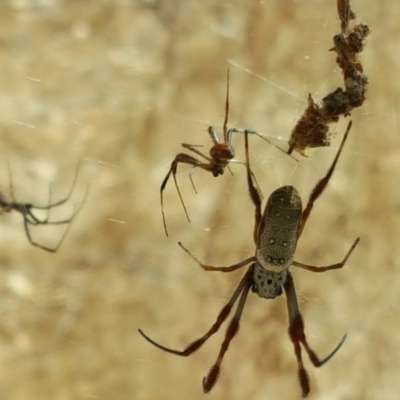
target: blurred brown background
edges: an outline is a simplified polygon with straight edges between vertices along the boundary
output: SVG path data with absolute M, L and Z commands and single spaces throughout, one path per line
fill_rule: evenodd
M 253 207 L 248 197 L 243 166 L 235 165 L 218 180 L 200 170 L 193 174 L 199 194 L 195 196 L 188 178 L 189 166 L 179 168 L 178 179 L 193 223 L 188 225 L 172 181 L 165 190 L 165 209 L 171 237 L 164 236 L 159 203 L 159 186 L 182 142 L 211 145 L 206 130 L 210 123 L 222 132 L 227 65 L 231 68 L 230 125 L 257 129 L 285 149 L 292 128 L 305 107 L 308 91 L 319 99 L 343 83 L 330 48 L 333 35 L 340 31 L 335 2 L 315 0 L 292 1 L 98 0 L 3 0 L 0 4 L 0 79 L 1 145 L 0 189 L 9 195 L 8 162 L 11 168 L 15 195 L 19 201 L 47 204 L 49 183 L 53 183 L 53 199 L 66 195 L 80 159 L 82 166 L 72 201 L 53 216 L 64 218 L 82 198 L 88 183 L 92 189 L 85 205 L 57 254 L 48 254 L 28 244 L 19 215 L 3 214 L 0 220 L 0 399 L 124 399 L 147 400 L 188 399 L 294 399 L 300 397 L 292 344 L 287 335 L 287 316 L 284 296 L 269 302 L 250 294 L 243 316 L 241 329 L 227 353 L 218 385 L 205 397 L 200 383 L 216 357 L 226 327 L 188 360 L 164 353 L 144 341 L 137 332 L 138 327 L 165 345 L 181 349 L 208 329 L 240 280 L 243 270 L 231 274 L 205 273 L 176 245 L 179 239 L 202 260 L 217 265 L 229 265 L 253 254 Z M 354 238 L 361 235 L 361 243 L 344 269 L 319 275 L 297 269 L 293 272 L 310 343 L 322 357 L 330 352 L 346 331 L 349 337 L 337 355 L 321 369 L 314 369 L 304 355 L 311 378 L 313 399 L 396 399 L 400 390 L 399 255 L 399 127 L 400 59 L 398 51 L 400 8 L 396 2 L 351 1 L 360 19 L 369 24 L 372 33 L 361 59 L 371 81 L 366 104 L 352 114 L 353 130 L 329 187 L 316 206 L 299 243 L 296 260 L 321 266 L 341 260 Z M 298 164 L 257 137 L 250 138 L 251 162 L 265 197 L 282 184 L 295 184 L 304 199 L 329 166 L 347 122 L 342 120 L 333 130 L 338 134 L 330 149 L 319 149 Z M 55 226 L 34 231 L 36 241 L 53 246 L 64 231 Z M 234 139 L 238 159 L 243 159 L 243 138 L 238 134 Z

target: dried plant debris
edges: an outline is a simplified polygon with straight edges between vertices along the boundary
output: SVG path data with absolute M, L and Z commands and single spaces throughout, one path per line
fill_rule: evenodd
M 340 115 L 349 116 L 353 109 L 361 106 L 364 102 L 368 84 L 368 78 L 364 71 L 358 56 L 363 50 L 365 46 L 365 39 L 369 32 L 369 27 L 364 23 L 355 23 L 356 15 L 350 6 L 350 0 L 337 0 L 337 7 L 341 25 L 341 33 L 333 36 L 334 47 L 329 50 L 337 53 L 336 61 L 342 71 L 345 89 L 338 88 L 319 101 L 315 101 L 309 93 L 308 106 L 293 130 L 290 138 L 288 154 L 290 154 L 295 150 L 306 157 L 308 148 L 330 146 L 331 135 L 328 124 L 339 120 Z

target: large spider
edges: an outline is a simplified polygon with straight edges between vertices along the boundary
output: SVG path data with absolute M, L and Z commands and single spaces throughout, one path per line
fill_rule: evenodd
M 72 185 L 66 197 L 56 202 L 51 203 L 51 187 L 49 194 L 49 203 L 44 206 L 38 206 L 31 203 L 21 203 L 16 201 L 13 195 L 13 185 L 10 171 L 9 170 L 10 182 L 10 190 L 12 198 L 10 200 L 0 191 L 0 209 L 4 212 L 10 212 L 15 211 L 21 214 L 23 218 L 23 226 L 28 240 L 32 245 L 40 248 L 48 252 L 54 253 L 58 250 L 65 238 L 70 228 L 71 223 L 74 219 L 81 209 L 87 196 L 87 191 L 83 200 L 69 218 L 55 221 L 49 220 L 50 216 L 50 210 L 66 203 L 70 198 L 73 192 L 76 182 L 80 165 L 78 165 Z M 68 226 L 58 243 L 54 248 L 42 245 L 33 240 L 30 231 L 30 226 L 37 226 L 40 225 L 68 225 Z M 46 216 L 43 220 L 35 214 L 35 211 L 48 211 Z
M 195 192 L 196 190 L 192 177 L 193 172 L 195 168 L 200 168 L 211 173 L 215 177 L 222 175 L 229 163 L 238 163 L 245 164 L 241 161 L 234 159 L 235 151 L 231 143 L 233 133 L 244 133 L 245 131 L 250 134 L 254 134 L 262 138 L 285 153 L 285 152 L 274 144 L 264 136 L 252 130 L 236 128 L 227 128 L 229 109 L 229 68 L 227 74 L 227 84 L 225 106 L 225 116 L 223 126 L 223 141 L 221 142 L 213 126 L 209 126 L 208 131 L 213 144 L 209 152 L 209 156 L 198 150 L 197 148 L 202 146 L 182 143 L 181 146 L 191 151 L 204 159 L 205 161 L 200 160 L 186 153 L 181 153 L 177 154 L 171 164 L 170 168 L 161 185 L 160 190 L 160 197 L 162 217 L 166 236 L 168 236 L 168 233 L 164 211 L 163 192 L 171 175 L 172 174 L 179 197 L 188 221 L 190 222 L 190 218 L 188 213 L 176 179 L 177 168 L 179 163 L 190 164 L 192 167 L 189 177 Z M 294 157 L 290 155 L 293 159 L 297 161 Z
M 155 346 L 164 351 L 181 356 L 188 356 L 200 348 L 211 336 L 217 332 L 230 313 L 236 302 L 238 302 L 234 315 L 229 324 L 216 361 L 203 381 L 203 392 L 209 392 L 214 386 L 218 378 L 222 361 L 231 341 L 238 332 L 239 328 L 239 323 L 249 291 L 256 292 L 261 298 L 274 299 L 285 291 L 289 318 L 289 335 L 294 347 L 298 368 L 298 375 L 303 397 L 307 396 L 310 391 L 310 384 L 308 374 L 303 364 L 301 349 L 302 344 L 313 365 L 318 368 L 328 362 L 344 343 L 345 335 L 331 353 L 321 360 L 314 350 L 309 346 L 304 330 L 304 323 L 298 305 L 294 283 L 290 270 L 291 265 L 313 272 L 322 272 L 342 268 L 359 242 L 357 238 L 341 262 L 321 267 L 304 264 L 293 260 L 298 240 L 304 228 L 315 202 L 324 191 L 333 173 L 351 127 L 350 122 L 334 160 L 326 175 L 319 181 L 311 193 L 306 208 L 302 209 L 302 202 L 298 191 L 292 186 L 284 186 L 274 191 L 269 197 L 263 215 L 260 210 L 262 202 L 260 194 L 254 183 L 250 168 L 247 131 L 245 134 L 245 139 L 247 178 L 250 195 L 255 207 L 255 215 L 254 238 L 256 246 L 255 255 L 238 263 L 225 267 L 216 267 L 203 264 L 180 243 L 179 244 L 205 271 L 211 271 L 230 272 L 251 264 L 227 304 L 223 307 L 214 323 L 206 333 L 181 351 L 172 349 L 159 344 L 146 335 L 140 328 L 139 333 L 148 341 Z

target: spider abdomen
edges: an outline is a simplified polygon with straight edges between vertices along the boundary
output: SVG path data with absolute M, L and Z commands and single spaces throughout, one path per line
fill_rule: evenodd
M 285 270 L 291 265 L 296 247 L 299 233 L 299 229 L 302 213 L 302 204 L 300 196 L 297 190 L 292 186 L 284 186 L 274 191 L 269 198 L 261 221 L 258 233 L 258 241 L 256 253 L 257 260 L 264 269 L 271 272 L 279 273 Z

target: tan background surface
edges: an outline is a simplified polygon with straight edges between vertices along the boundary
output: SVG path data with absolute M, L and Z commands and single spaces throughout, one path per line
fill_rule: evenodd
M 0 6 L 0 81 L 1 145 L 0 188 L 8 193 L 7 162 L 11 166 L 15 196 L 22 201 L 46 204 L 50 181 L 55 199 L 67 192 L 79 160 L 84 160 L 72 204 L 80 202 L 88 182 L 92 188 L 85 206 L 59 252 L 50 255 L 27 244 L 19 215 L 2 215 L 0 225 L 0 399 L 126 399 L 149 400 L 186 399 L 294 399 L 300 397 L 293 350 L 287 334 L 285 297 L 268 302 L 250 294 L 239 333 L 227 354 L 217 387 L 205 398 L 200 382 L 215 358 L 225 329 L 188 360 L 161 352 L 144 341 L 137 333 L 138 327 L 167 346 L 181 348 L 207 330 L 241 278 L 243 271 L 226 275 L 203 272 L 176 244 L 180 239 L 201 259 L 219 266 L 236 262 L 252 254 L 253 208 L 248 197 L 243 166 L 232 166 L 234 177 L 228 173 L 217 179 L 199 170 L 194 176 L 199 194 L 194 195 L 187 176 L 189 167 L 181 167 L 178 177 L 193 224 L 188 225 L 172 183 L 165 191 L 165 206 L 171 237 L 164 236 L 159 205 L 159 186 L 182 142 L 210 145 L 206 130 L 211 123 L 220 131 L 223 118 L 227 59 L 250 70 L 252 74 L 231 63 L 231 125 L 255 128 L 285 148 L 292 127 L 304 109 L 308 91 L 319 98 L 343 83 L 329 48 L 339 28 L 335 1 L 225 1 L 165 0 L 144 2 L 124 0 L 105 1 L 3 0 Z M 306 360 L 312 383 L 312 399 L 396 399 L 400 390 L 399 255 L 399 132 L 398 119 L 400 84 L 399 29 L 400 8 L 397 2 L 351 1 L 359 17 L 370 25 L 372 33 L 361 59 L 370 79 L 367 103 L 353 113 L 354 127 L 331 184 L 317 205 L 299 244 L 296 260 L 322 265 L 340 260 L 356 236 L 363 239 L 345 269 L 320 275 L 298 270 L 293 272 L 310 342 L 322 357 L 328 353 L 346 331 L 348 339 L 338 354 L 318 371 Z M 329 166 L 347 122 L 343 121 L 332 128 L 338 134 L 330 149 L 322 149 L 297 164 L 258 138 L 251 138 L 252 164 L 265 197 L 282 184 L 295 184 L 304 198 Z M 56 243 L 63 230 L 49 227 L 35 231 L 35 238 L 48 245 Z M 234 140 L 238 158 L 243 160 L 243 141 L 239 134 Z M 68 215 L 73 206 L 66 206 L 56 217 Z

